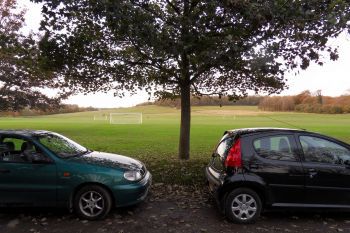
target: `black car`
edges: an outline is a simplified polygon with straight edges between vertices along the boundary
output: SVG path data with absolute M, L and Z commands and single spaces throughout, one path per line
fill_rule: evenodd
M 350 209 L 350 145 L 333 138 L 319 134 L 300 130 L 272 128 L 249 128 L 226 131 L 214 152 L 211 162 L 206 168 L 206 176 L 209 182 L 209 187 L 227 218 L 236 223 L 250 223 L 257 220 L 262 210 L 275 207 L 346 209 Z

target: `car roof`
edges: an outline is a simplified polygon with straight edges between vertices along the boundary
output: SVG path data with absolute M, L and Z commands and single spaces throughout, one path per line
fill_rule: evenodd
M 337 142 L 345 145 L 350 146 L 349 144 L 343 141 L 336 138 L 332 137 L 319 133 L 307 131 L 303 129 L 299 129 L 281 128 L 275 128 L 269 127 L 271 128 L 265 128 L 262 127 L 258 128 L 246 128 L 234 129 L 225 131 L 224 135 L 227 134 L 239 135 L 239 136 L 252 134 L 257 133 L 282 133 L 280 132 L 289 133 L 306 133 L 309 135 L 313 135 L 317 137 L 325 138 L 332 141 L 336 141 Z
M 280 128 L 266 127 L 265 127 L 261 127 L 257 128 L 246 128 L 234 129 L 225 131 L 225 135 L 227 133 L 233 134 L 237 134 L 241 135 L 254 133 L 267 132 L 290 132 L 294 133 L 299 132 L 305 132 L 303 133 L 308 132 L 302 129 Z
M 16 135 L 30 137 L 43 134 L 52 133 L 52 132 L 44 130 L 37 130 L 21 129 L 5 130 L 1 130 L 0 128 L 0 135 Z

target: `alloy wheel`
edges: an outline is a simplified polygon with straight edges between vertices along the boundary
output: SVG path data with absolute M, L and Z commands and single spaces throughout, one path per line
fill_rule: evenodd
M 80 196 L 79 203 L 79 207 L 82 213 L 87 216 L 90 217 L 95 217 L 102 213 L 105 207 L 105 205 L 103 195 L 95 191 L 88 191 L 86 192 Z
M 245 221 L 250 219 L 253 218 L 257 211 L 257 205 L 256 201 L 251 195 L 247 194 L 239 194 L 233 199 L 231 208 L 234 216 L 239 219 Z

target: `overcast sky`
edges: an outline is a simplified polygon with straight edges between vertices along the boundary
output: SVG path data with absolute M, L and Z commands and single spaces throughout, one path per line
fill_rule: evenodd
M 331 42 L 335 45 L 339 47 L 339 59 L 336 61 L 328 61 L 322 66 L 312 64 L 307 70 L 303 71 L 296 75 L 287 73 L 286 78 L 288 80 L 287 84 L 290 88 L 282 92 L 283 95 L 292 95 L 297 94 L 305 90 L 309 90 L 313 92 L 320 89 L 324 95 L 337 96 L 343 94 L 350 89 L 350 79 L 349 75 L 350 71 L 350 36 L 345 36 L 345 34 Z M 126 107 L 135 105 L 139 103 L 147 101 L 148 97 L 147 93 L 141 93 L 130 97 L 126 97 L 122 99 L 113 96 L 113 93 L 104 94 L 100 93 L 98 94 L 80 95 L 71 97 L 65 102 L 72 104 L 77 104 L 81 106 L 108 107 Z M 23 30 L 30 31 L 37 31 L 41 20 L 41 6 L 33 3 L 28 0 L 18 0 L 19 7 L 26 7 L 28 10 L 26 14 L 26 28 Z

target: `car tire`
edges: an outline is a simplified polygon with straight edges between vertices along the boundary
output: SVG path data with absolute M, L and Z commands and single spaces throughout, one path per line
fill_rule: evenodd
M 112 206 L 112 199 L 110 193 L 104 188 L 100 186 L 96 185 L 88 185 L 90 186 L 85 186 L 78 190 L 74 198 L 73 205 L 75 211 L 80 218 L 88 220 L 95 220 L 102 219 L 106 217 L 110 211 Z
M 241 224 L 245 224 L 254 223 L 259 217 L 262 209 L 262 205 L 261 200 L 258 194 L 254 191 L 248 188 L 237 188 L 230 192 L 227 197 L 225 203 L 225 213 L 228 219 L 233 222 Z

